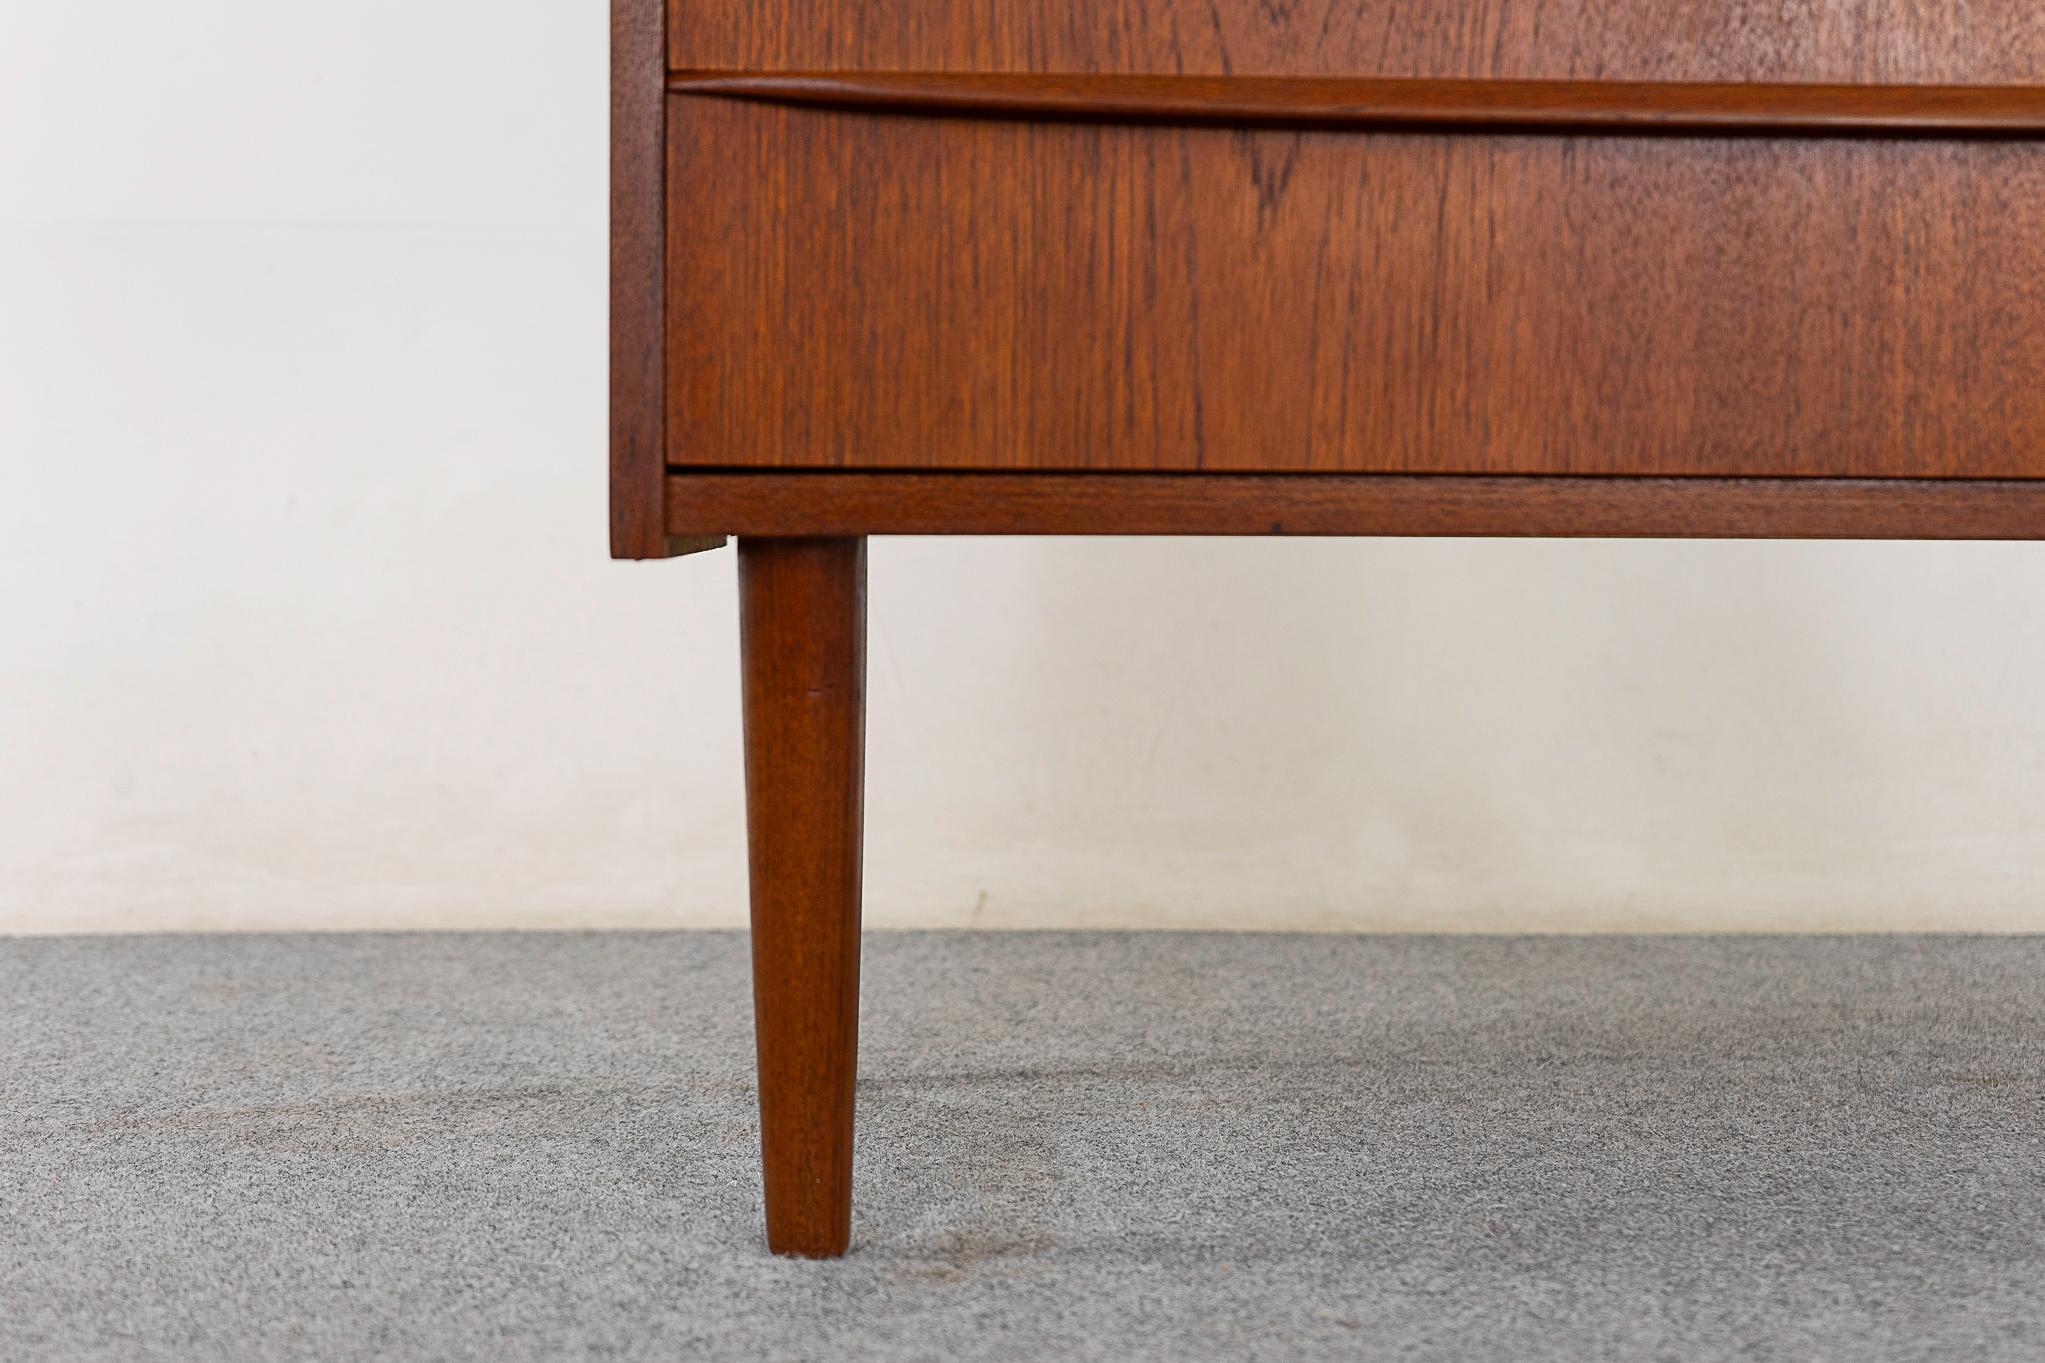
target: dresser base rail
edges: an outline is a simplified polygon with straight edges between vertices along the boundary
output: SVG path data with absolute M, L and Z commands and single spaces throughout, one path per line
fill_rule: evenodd
M 673 536 L 1052 535 L 1226 535 L 2045 540 L 2045 480 L 2017 480 L 1122 473 L 677 470 L 667 478 L 667 531 Z

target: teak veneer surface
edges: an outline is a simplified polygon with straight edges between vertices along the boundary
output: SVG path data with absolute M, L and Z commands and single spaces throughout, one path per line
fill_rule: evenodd
M 759 536 L 904 535 L 1193 535 L 2045 539 L 2045 480 L 1921 480 L 1345 475 L 746 471 L 678 471 L 668 478 L 668 522 L 678 530 Z
M 1273 130 L 892 116 L 670 95 L 668 440 L 671 463 L 724 466 L 2019 478 L 2045 476 L 2045 147 L 2030 141 L 1642 138 Z
M 670 63 L 675 69 L 1067 72 L 1449 77 L 1614 80 L 2030 84 L 2045 73 L 2045 7 L 2030 0 L 1454 0 L 869 0 L 670 0 Z

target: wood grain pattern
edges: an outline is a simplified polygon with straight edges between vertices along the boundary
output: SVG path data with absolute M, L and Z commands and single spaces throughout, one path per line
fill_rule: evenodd
M 2031 84 L 2045 71 L 2045 6 L 2024 0 L 1621 0 L 1137 0 L 744 0 L 674 0 L 671 63 L 676 69 L 1073 72 L 1086 73 L 1952 84 Z
M 667 324 L 663 275 L 665 220 L 665 81 L 663 0 L 612 0 L 610 318 L 610 541 L 614 558 L 662 558 L 718 546 L 723 540 L 678 538 L 667 535 L 662 522 L 666 452 L 665 406 Z
M 690 319 L 670 334 L 670 455 L 677 464 L 759 466 L 2016 478 L 2045 474 L 2045 144 L 1396 135 L 897 118 L 677 97 L 670 182 L 719 189 L 671 199 L 669 295 Z
M 861 909 L 865 651 L 865 541 L 849 539 L 742 539 L 739 546 L 742 658 L 756 1030 L 768 1241 L 775 1253 L 813 1257 L 844 1254 L 850 1233 Z
M 1277 474 L 1252 475 L 786 472 L 679 472 L 669 479 L 670 514 L 676 525 L 695 531 L 746 535 L 945 534 L 1006 535 L 1306 535 L 1945 539 L 2045 540 L 2045 481 L 1370 476 Z
M 682 72 L 668 81 L 673 93 L 825 108 L 963 117 L 1393 130 L 1503 130 L 1521 132 L 1666 135 L 2029 137 L 2045 136 L 2045 86 L 1984 87 L 1848 85 L 1092 75 L 914 72 Z

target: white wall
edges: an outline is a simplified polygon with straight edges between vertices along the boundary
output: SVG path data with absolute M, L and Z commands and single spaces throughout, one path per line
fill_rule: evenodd
M 604 560 L 605 7 L 601 4 L 364 0 L 348 5 L 14 1 L 0 8 L 0 931 L 736 924 L 743 912 L 732 556 L 619 566 Z M 1521 930 L 2045 927 L 2045 547 L 2006 546 L 1204 541 L 879 541 L 873 555 L 869 920 L 875 923 Z

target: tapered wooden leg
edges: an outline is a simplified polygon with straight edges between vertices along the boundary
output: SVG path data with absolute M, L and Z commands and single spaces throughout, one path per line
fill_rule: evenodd
M 768 1244 L 776 1254 L 831 1258 L 847 1251 L 850 1229 L 861 907 L 866 541 L 853 538 L 813 539 L 740 539 L 739 556 L 755 1010 Z

